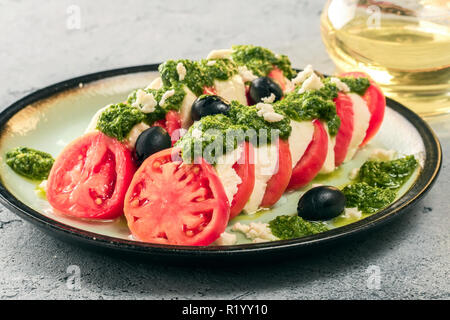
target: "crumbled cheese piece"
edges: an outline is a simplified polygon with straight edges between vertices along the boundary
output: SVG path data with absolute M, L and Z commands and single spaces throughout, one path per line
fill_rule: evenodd
M 274 93 L 270 93 L 272 94 L 268 97 L 262 98 L 262 101 L 267 104 L 270 104 L 274 102 L 276 98 L 275 94 Z
M 214 60 L 209 60 L 206 65 L 208 66 L 212 66 L 217 62 Z
M 239 66 L 238 69 L 239 74 L 244 82 L 250 82 L 258 78 L 256 75 L 255 76 L 251 70 L 250 70 L 245 66 Z
M 259 103 L 255 106 L 258 110 L 257 112 L 258 116 L 263 117 L 265 121 L 270 122 L 276 122 L 281 121 L 284 117 L 284 116 L 275 112 L 272 104 L 264 103 Z
M 310 75 L 314 73 L 313 67 L 311 65 L 307 65 L 304 69 L 304 70 L 298 73 L 295 78 L 292 79 L 291 82 L 294 85 L 296 85 L 304 82 Z
M 317 187 L 324 186 L 324 184 L 318 183 L 313 183 L 311 186 L 311 188 L 316 188 Z
M 362 216 L 362 212 L 360 211 L 356 208 L 345 208 L 344 214 L 342 216 L 343 218 L 360 219 Z
M 233 231 L 238 231 L 242 233 L 249 239 L 254 243 L 279 240 L 278 238 L 272 234 L 271 230 L 267 223 L 255 222 L 251 222 L 248 226 L 247 224 L 243 224 L 239 223 L 234 224 L 232 228 Z
M 159 105 L 162 106 L 165 104 L 166 100 L 175 94 L 175 90 L 173 89 L 166 91 L 163 95 L 160 101 Z
M 313 90 L 322 88 L 324 85 L 319 77 L 314 73 L 312 73 L 303 83 L 301 89 L 297 92 L 300 94 L 305 92 L 309 90 Z
M 351 170 L 349 174 L 349 178 L 352 180 L 353 180 L 357 177 L 360 170 L 359 168 L 355 168 Z
M 231 58 L 231 53 L 232 55 L 233 51 L 232 49 L 221 49 L 217 50 L 214 50 L 209 53 L 207 57 L 207 60 L 216 59 L 227 59 Z
M 236 244 L 237 238 L 235 234 L 227 232 L 223 232 L 220 236 L 214 243 L 216 245 L 222 246 L 225 245 L 232 245 Z
M 177 72 L 179 77 L 179 81 L 185 80 L 184 79 L 186 75 L 186 71 L 187 73 L 185 66 L 180 62 L 179 62 L 176 67 Z
M 149 113 L 154 112 L 156 105 L 157 107 L 157 102 L 153 95 L 153 93 L 148 93 L 141 89 L 139 89 L 136 93 L 136 99 L 132 106 L 138 108 L 144 113 Z
M 346 93 L 351 91 L 350 90 L 350 89 L 346 83 L 342 82 L 339 78 L 333 77 L 331 79 L 330 77 L 330 82 L 334 84 L 335 84 L 339 91 L 342 91 Z
M 377 148 L 372 151 L 370 155 L 370 159 L 374 160 L 387 161 L 393 160 L 396 154 L 396 151 L 394 150 L 388 150 L 380 148 Z

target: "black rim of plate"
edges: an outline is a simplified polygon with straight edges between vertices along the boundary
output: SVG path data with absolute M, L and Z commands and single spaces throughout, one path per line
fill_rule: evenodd
M 211 246 L 203 247 L 153 244 L 122 239 L 89 232 L 51 219 L 32 209 L 13 196 L 0 181 L 0 200 L 6 207 L 26 220 L 49 231 L 92 245 L 144 255 L 171 256 L 204 256 L 209 257 L 244 255 L 248 254 L 290 250 L 328 244 L 337 240 L 358 234 L 388 221 L 417 204 L 430 189 L 438 176 L 441 167 L 442 153 L 440 144 L 435 134 L 426 122 L 413 112 L 394 100 L 386 98 L 387 105 L 407 119 L 418 131 L 422 138 L 425 147 L 426 159 L 422 171 L 414 184 L 403 196 L 386 208 L 368 217 L 353 223 L 318 234 L 296 239 L 275 241 L 262 243 L 227 246 Z M 60 82 L 32 93 L 14 103 L 0 113 L 0 130 L 3 131 L 9 119 L 22 109 L 31 104 L 66 90 L 75 88 L 82 84 L 117 76 L 142 72 L 158 71 L 158 64 L 146 65 L 122 68 L 94 73 Z

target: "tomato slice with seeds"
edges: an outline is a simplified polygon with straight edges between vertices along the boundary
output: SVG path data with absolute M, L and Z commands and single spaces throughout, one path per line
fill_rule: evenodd
M 326 159 L 328 148 L 328 136 L 323 124 L 318 120 L 313 120 L 314 130 L 313 138 L 302 157 L 293 169 L 291 179 L 287 188 L 289 190 L 293 190 L 298 189 L 308 184 L 312 180 L 314 179 L 321 169 Z
M 268 208 L 274 205 L 281 197 L 285 191 L 288 185 L 291 178 L 292 170 L 292 160 L 288 141 L 280 139 L 278 141 L 278 171 L 268 180 L 266 190 L 264 196 L 260 205 L 262 207 Z
M 253 146 L 249 142 L 245 142 L 243 152 L 241 157 L 233 166 L 233 168 L 241 179 L 242 183 L 238 185 L 238 189 L 232 200 L 230 211 L 230 219 L 231 219 L 238 215 L 242 211 L 250 197 L 252 193 L 254 187 L 255 181 L 255 167 L 253 159 L 253 155 L 254 151 Z
M 338 131 L 336 135 L 336 142 L 334 147 L 335 159 L 335 166 L 337 167 L 341 165 L 344 161 L 352 138 L 354 125 L 353 122 L 354 115 L 353 110 L 353 104 L 351 98 L 345 94 L 339 91 L 338 96 L 334 101 L 336 106 L 337 115 L 340 117 L 341 124 Z
M 366 135 L 363 141 L 360 145 L 362 147 L 369 141 L 373 138 L 378 131 L 383 121 L 386 104 L 385 96 L 382 91 L 375 82 L 371 79 L 369 75 L 363 72 L 348 72 L 338 75 L 341 77 L 345 77 L 352 76 L 357 78 L 360 77 L 364 77 L 369 78 L 371 84 L 368 88 L 365 93 L 362 97 L 366 102 L 371 115 L 369 126 L 366 132 Z
M 171 148 L 156 153 L 146 159 L 135 174 L 125 197 L 124 210 L 128 225 L 134 237 L 138 240 L 151 243 L 198 246 L 212 244 L 225 230 L 229 217 L 229 204 L 223 187 L 212 166 L 203 159 L 199 159 L 196 164 L 187 164 L 182 162 L 177 148 Z
M 115 139 L 109 137 L 100 132 L 91 132 L 75 140 L 65 148 L 56 160 L 49 175 L 47 187 L 47 198 L 52 207 L 64 214 L 78 218 L 101 219 L 113 219 L 123 214 L 123 203 L 126 192 L 135 170 L 135 166 L 133 162 L 131 152 L 122 144 Z

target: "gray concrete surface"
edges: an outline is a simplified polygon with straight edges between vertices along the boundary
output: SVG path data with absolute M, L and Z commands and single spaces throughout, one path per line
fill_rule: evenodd
M 244 299 L 449 299 L 449 277 L 450 220 L 448 216 L 450 181 L 448 152 L 450 147 L 450 118 L 442 118 L 431 122 L 443 143 L 444 163 L 438 183 L 417 209 L 368 237 L 327 252 L 285 262 L 268 261 L 264 264 L 251 266 L 236 265 L 228 268 L 198 266 L 194 267 L 180 267 L 141 263 L 106 256 L 58 241 L 17 217 L 5 208 L 0 207 L 0 299 L 201 299 L 217 298 Z M 310 63 L 323 72 L 333 72 L 333 67 L 320 40 L 319 17 L 324 1 L 241 1 L 237 0 L 219 1 L 179 1 L 34 0 L 0 0 L 0 105 L 2 109 L 23 96 L 37 89 L 74 76 L 112 68 L 156 62 L 177 57 L 201 58 L 212 48 L 226 47 L 236 43 L 250 43 L 262 45 L 290 56 L 298 68 Z M 70 275 L 66 270 L 71 265 L 79 265 L 81 274 L 80 290 L 72 290 L 66 285 Z M 381 278 L 380 289 L 368 288 L 368 268 L 374 265 L 379 267 Z M 72 4 L 78 5 L 81 15 L 80 29 L 68 29 L 76 12 L 70 10 Z

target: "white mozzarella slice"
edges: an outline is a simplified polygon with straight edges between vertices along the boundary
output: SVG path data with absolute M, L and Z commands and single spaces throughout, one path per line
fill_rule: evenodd
M 163 85 L 161 77 L 157 77 L 145 88 L 148 89 L 155 89 L 157 90 L 163 87 Z
M 133 127 L 127 137 L 126 136 L 125 144 L 128 148 L 134 150 L 135 148 L 136 142 L 140 134 L 147 129 L 151 127 L 150 126 L 142 122 L 140 123 L 139 123 L 134 126 Z
M 238 191 L 238 187 L 242 182 L 242 180 L 233 168 L 233 166 L 239 159 L 242 153 L 243 149 L 242 147 L 238 147 L 233 151 L 228 153 L 221 156 L 217 159 L 217 163 L 215 167 L 217 174 L 223 186 L 228 199 L 230 206 L 234 196 Z
M 259 208 L 264 196 L 267 187 L 267 183 L 273 175 L 277 172 L 278 168 L 278 146 L 275 144 L 271 144 L 269 145 L 263 145 L 254 149 L 255 151 L 255 183 L 254 188 L 250 197 L 248 201 L 243 210 L 248 214 L 252 214 L 256 212 Z
M 306 121 L 299 122 L 297 121 L 291 120 L 290 124 L 292 128 L 291 134 L 288 141 L 289 143 L 289 147 L 291 155 L 292 163 L 292 167 L 295 167 L 304 154 L 308 146 L 312 140 L 314 132 L 314 126 L 312 122 Z
M 98 130 L 96 129 L 98 121 L 101 115 L 110 105 L 108 105 L 100 109 L 95 113 L 90 122 L 88 126 L 85 131 L 85 133 L 89 133 L 90 132 Z
M 247 100 L 245 92 L 245 85 L 240 75 L 237 74 L 227 80 L 223 81 L 215 80 L 214 83 L 214 87 L 217 93 L 217 95 L 225 99 L 230 102 L 235 100 L 244 105 L 247 105 Z
M 326 123 L 322 123 L 326 131 L 328 140 L 328 149 L 326 158 L 324 163 L 323 166 L 319 172 L 319 174 L 327 174 L 333 172 L 335 169 L 335 156 L 334 151 L 335 141 L 335 137 L 330 136 L 328 131 L 328 127 Z
M 354 156 L 359 146 L 362 142 L 365 137 L 369 124 L 371 115 L 366 103 L 364 99 L 357 94 L 351 93 L 347 95 L 352 99 L 354 119 L 353 117 L 353 131 L 352 136 L 346 156 L 345 161 L 351 160 Z
M 217 50 L 213 50 L 208 54 L 207 59 L 207 60 L 214 59 L 227 59 L 231 58 L 233 51 L 232 49 L 221 49 Z
M 183 129 L 187 129 L 191 126 L 193 122 L 191 118 L 191 112 L 192 106 L 197 97 L 187 86 L 184 86 L 184 91 L 185 89 L 186 94 L 183 100 L 180 108 L 180 112 L 181 124 Z

